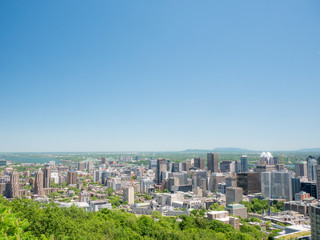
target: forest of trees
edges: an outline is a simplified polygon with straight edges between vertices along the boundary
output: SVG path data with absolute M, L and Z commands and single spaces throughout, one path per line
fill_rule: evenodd
M 261 239 L 266 238 L 266 234 L 256 226 L 251 226 L 244 222 L 239 231 L 235 229 L 230 225 L 224 224 L 215 220 L 209 221 L 198 214 L 189 216 L 171 217 L 163 217 L 160 213 L 155 211 L 152 216 L 143 216 L 137 217 L 133 214 L 120 210 L 112 210 L 104 209 L 98 212 L 91 213 L 77 207 L 61 208 L 52 203 L 45 204 L 26 199 L 16 199 L 9 201 L 0 196 L 0 215 L 1 220 L 0 229 L 0 239 L 40 239 L 44 240 L 63 239 L 149 239 L 228 239 L 240 240 Z

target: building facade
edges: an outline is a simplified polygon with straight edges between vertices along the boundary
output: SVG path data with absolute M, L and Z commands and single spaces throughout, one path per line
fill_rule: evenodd
M 243 200 L 243 190 L 242 188 L 234 187 L 227 187 L 226 190 L 226 203 L 227 205 L 233 203 L 238 203 Z
M 211 171 L 212 173 L 217 172 L 219 172 L 218 165 L 219 160 L 218 159 L 218 154 L 216 153 L 208 153 L 207 156 L 207 165 L 208 171 Z
M 320 205 L 316 205 L 318 206 L 311 206 L 310 216 L 311 224 L 311 239 L 314 240 L 320 240 Z
M 78 183 L 77 182 L 77 172 L 75 171 L 68 171 L 67 174 L 67 185 L 74 184 Z
M 241 160 L 241 172 L 244 173 L 248 172 L 249 168 L 248 167 L 248 159 L 247 155 L 242 155 L 240 162 Z
M 288 201 L 292 201 L 293 196 L 292 195 L 292 190 L 291 173 L 289 172 L 284 171 L 280 172 L 275 171 L 271 172 L 265 172 L 261 173 L 261 192 L 263 197 L 267 199 L 285 199 Z
M 247 195 L 250 194 L 257 193 L 261 192 L 261 185 L 259 175 L 258 173 L 238 173 L 237 176 L 237 187 L 243 188 L 243 194 Z

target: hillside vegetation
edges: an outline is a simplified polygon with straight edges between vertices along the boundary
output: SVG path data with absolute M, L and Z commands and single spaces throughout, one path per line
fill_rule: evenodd
M 104 209 L 99 212 L 91 213 L 77 207 L 61 208 L 52 203 L 48 204 L 44 204 L 25 199 L 15 199 L 11 202 L 0 196 L 0 215 L 1 220 L 0 229 L 0 239 L 40 239 L 44 240 L 63 239 L 124 239 L 161 239 L 165 240 L 170 239 L 226 239 L 239 240 L 262 239 L 266 237 L 265 233 L 261 231 L 256 227 L 243 223 L 240 230 L 235 230 L 232 226 L 216 221 L 209 221 L 199 215 L 195 216 L 167 217 L 163 217 L 158 214 L 151 216 L 143 216 L 137 217 L 133 214 L 118 210 L 112 210 Z

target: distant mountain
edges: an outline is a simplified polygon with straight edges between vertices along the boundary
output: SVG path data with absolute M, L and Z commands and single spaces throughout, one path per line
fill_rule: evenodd
M 303 149 L 297 150 L 297 152 L 320 152 L 320 148 L 307 148 Z
M 240 148 L 224 147 L 220 147 L 222 148 L 217 148 L 209 150 L 207 149 L 188 149 L 183 152 L 235 152 L 239 153 L 248 152 L 258 152 L 256 151 Z

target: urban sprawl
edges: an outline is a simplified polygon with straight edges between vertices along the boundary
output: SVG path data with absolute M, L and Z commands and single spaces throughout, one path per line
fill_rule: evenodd
M 227 160 L 219 161 L 219 153 L 207 153 L 207 158 L 195 157 L 181 161 L 172 161 L 163 158 L 141 157 L 128 158 L 121 156 L 118 161 L 105 156 L 78 161 L 67 160 L 57 163 L 53 161 L 44 164 L 34 163 L 16 163 L 1 159 L 2 171 L 0 178 L 0 195 L 9 200 L 16 198 L 27 198 L 46 203 L 53 202 L 60 207 L 68 208 L 72 206 L 76 206 L 90 212 L 96 212 L 102 209 L 121 209 L 139 216 L 143 215 L 175 217 L 179 220 L 182 215 L 195 216 L 200 216 L 211 221 L 217 220 L 225 224 L 231 225 L 238 230 L 244 223 L 255 226 L 266 233 L 275 233 L 274 238 L 294 239 L 320 239 L 320 205 L 318 201 L 320 197 L 320 157 L 311 155 L 294 163 L 291 168 L 285 165 L 282 157 L 275 157 L 269 152 L 263 152 L 255 161 L 254 166 L 249 166 L 248 155 L 243 155 L 237 160 Z M 140 165 L 135 163 L 143 161 Z

